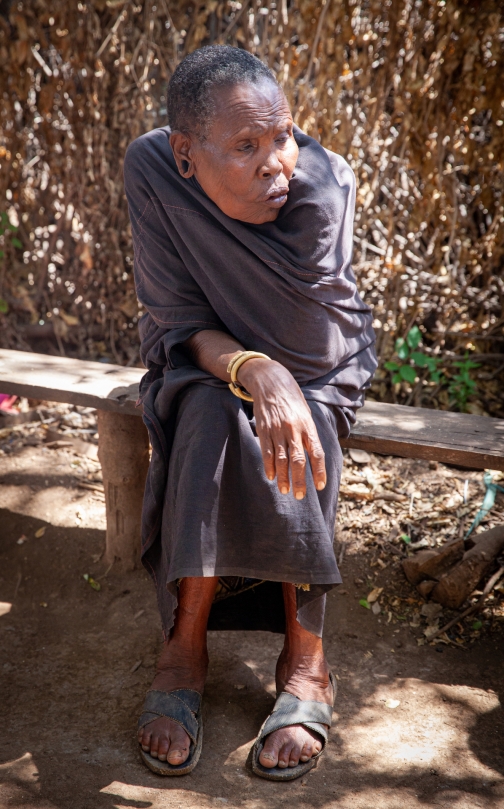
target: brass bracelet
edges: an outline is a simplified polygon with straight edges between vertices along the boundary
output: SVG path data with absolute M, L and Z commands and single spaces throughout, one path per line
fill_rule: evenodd
M 253 402 L 253 397 L 237 382 L 237 373 L 242 364 L 249 359 L 256 358 L 260 358 L 270 360 L 270 357 L 262 353 L 253 351 L 243 351 L 232 358 L 227 367 L 227 372 L 231 377 L 231 382 L 229 385 L 231 392 L 239 398 L 249 402 Z

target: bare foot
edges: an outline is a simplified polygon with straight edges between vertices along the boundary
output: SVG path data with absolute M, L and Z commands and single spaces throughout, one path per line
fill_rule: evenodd
M 186 688 L 195 690 L 202 694 L 208 667 L 208 655 L 205 647 L 199 653 L 173 640 L 165 644 L 157 668 L 157 672 L 150 689 L 169 693 L 175 689 Z M 138 740 L 143 750 L 160 761 L 166 761 L 172 765 L 182 765 L 188 758 L 191 740 L 180 724 L 164 716 L 149 723 L 138 731 Z
M 332 705 L 334 700 L 333 689 L 329 679 L 329 669 L 323 654 L 308 656 L 294 656 L 284 649 L 279 658 L 276 672 L 277 692 L 285 691 L 303 700 L 314 700 Z M 297 724 L 273 732 L 267 737 L 259 757 L 259 762 L 266 768 L 280 767 L 279 768 L 296 767 L 300 762 L 306 762 L 323 748 L 320 735 L 307 729 L 303 725 Z

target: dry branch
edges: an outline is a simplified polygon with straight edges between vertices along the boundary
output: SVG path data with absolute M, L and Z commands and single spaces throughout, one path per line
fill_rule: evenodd
M 416 585 L 425 579 L 435 579 L 462 559 L 464 552 L 464 541 L 461 539 L 448 544 L 439 552 L 432 550 L 421 551 L 401 563 L 405 574 L 408 580 L 411 584 Z
M 357 177 L 355 271 L 366 300 L 373 305 L 381 361 L 390 357 L 394 342 L 415 321 L 432 339 L 430 352 L 453 350 L 462 355 L 474 335 L 502 339 L 502 318 L 504 241 L 502 183 L 504 144 L 502 93 L 504 27 L 493 0 L 470 4 L 462 0 L 379 3 L 356 4 L 352 1 L 282 0 L 276 3 L 178 0 L 130 3 L 26 0 L 0 15 L 0 200 L 18 227 L 22 250 L 6 238 L 0 267 L 0 341 L 5 348 L 35 348 L 31 327 L 65 317 L 69 332 L 44 338 L 38 349 L 103 360 L 137 361 L 139 308 L 134 294 L 131 235 L 122 181 L 122 160 L 127 145 L 139 134 L 166 123 L 167 82 L 183 55 L 202 45 L 222 41 L 256 52 L 271 66 L 283 86 L 299 126 L 348 160 Z M 406 382 L 392 389 L 389 374 L 380 370 L 373 385 L 374 394 L 384 400 L 428 402 L 448 407 L 445 390 L 430 386 L 427 379 L 410 389 Z M 485 382 L 485 409 L 495 416 L 503 412 L 498 377 Z M 498 353 L 499 345 L 478 343 L 481 354 Z
M 429 642 L 440 636 L 446 632 L 462 620 L 470 615 L 480 611 L 483 606 L 486 599 L 504 574 L 504 565 L 498 569 L 498 570 L 489 580 L 486 585 L 482 594 L 476 604 L 472 605 L 462 612 L 433 634 L 428 636 Z
M 475 537 L 476 545 L 464 554 L 462 561 L 450 571 L 443 575 L 432 591 L 431 598 L 444 606 L 454 609 L 459 608 L 485 575 L 495 560 L 504 549 L 504 525 L 499 525 Z

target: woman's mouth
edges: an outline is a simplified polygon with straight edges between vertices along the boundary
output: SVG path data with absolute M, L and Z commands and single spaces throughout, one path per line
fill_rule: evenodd
M 280 187 L 272 190 L 267 196 L 265 200 L 266 204 L 270 207 L 279 208 L 283 206 L 287 200 L 288 191 L 288 187 Z

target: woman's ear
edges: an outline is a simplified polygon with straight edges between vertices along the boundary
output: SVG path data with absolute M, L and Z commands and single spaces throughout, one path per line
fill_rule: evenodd
M 192 141 L 190 135 L 181 131 L 175 130 L 170 136 L 170 143 L 177 166 L 180 175 L 185 178 L 189 178 L 194 175 L 195 169 L 192 157 Z

